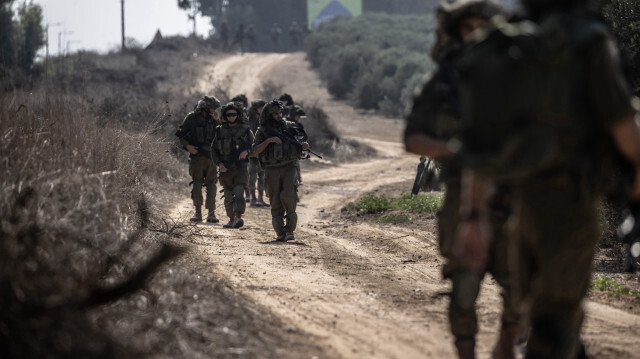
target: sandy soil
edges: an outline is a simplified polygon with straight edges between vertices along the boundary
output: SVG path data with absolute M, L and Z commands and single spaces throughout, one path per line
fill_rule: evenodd
M 196 241 L 201 244 L 190 255 L 204 257 L 214 264 L 212 271 L 232 284 L 234 289 L 286 323 L 292 332 L 304 333 L 316 347 L 323 348 L 321 353 L 299 353 L 299 358 L 453 358 L 454 350 L 446 316 L 448 283 L 441 281 L 440 268 L 443 261 L 437 250 L 434 218 L 421 218 L 404 225 L 385 225 L 345 217 L 339 210 L 347 203 L 367 193 L 378 190 L 408 191 L 418 158 L 405 153 L 400 143 L 403 122 L 358 112 L 343 102 L 332 100 L 316 76 L 309 68 L 302 53 L 292 54 L 253 54 L 217 58 L 206 72 L 231 79 L 233 93 L 242 92 L 252 95 L 262 79 L 269 77 L 285 86 L 284 90 L 293 95 L 295 100 L 324 108 L 341 134 L 375 147 L 380 155 L 367 161 L 342 164 L 328 168 L 303 165 L 304 186 L 300 187 L 299 224 L 295 241 L 286 243 L 275 242 L 268 208 L 247 208 L 245 226 L 239 230 L 223 229 L 221 225 L 202 225 L 204 235 Z M 607 305 L 607 298 L 586 302 L 587 314 L 584 336 L 589 354 L 595 357 L 640 358 L 640 319 L 637 309 L 625 310 Z M 499 287 L 487 276 L 478 303 L 481 327 L 478 342 L 478 358 L 489 358 L 499 325 Z M 191 210 L 188 198 L 175 208 L 175 214 Z M 224 210 L 219 206 L 218 217 L 224 216 Z

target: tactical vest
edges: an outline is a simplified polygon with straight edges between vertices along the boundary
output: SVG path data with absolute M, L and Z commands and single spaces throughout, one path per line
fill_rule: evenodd
M 236 162 L 239 154 L 243 151 L 251 148 L 250 138 L 247 137 L 247 133 L 249 129 L 249 126 L 242 123 L 232 127 L 225 125 L 218 126 L 216 129 L 216 137 L 217 139 L 215 143 L 218 152 L 222 157 L 222 161 Z
M 265 150 L 259 155 L 260 163 L 264 168 L 281 166 L 292 162 L 297 159 L 303 154 L 299 147 L 283 141 L 281 144 L 273 143 L 269 144 Z M 283 121 L 284 124 L 274 128 L 279 131 L 285 131 L 287 129 L 295 126 L 295 122 Z M 258 130 L 265 132 L 266 138 L 274 136 L 274 134 L 270 134 L 268 129 L 269 125 L 259 126 Z
M 205 117 L 199 114 L 193 114 L 198 117 L 196 117 L 195 126 L 193 127 L 189 136 L 190 141 L 200 148 L 208 152 L 211 144 L 215 136 L 215 132 L 217 124 L 213 118 L 209 116 Z
M 460 97 L 463 110 L 463 141 L 465 148 L 461 156 L 464 165 L 502 180 L 513 180 L 556 169 L 560 169 L 593 174 L 598 164 L 594 161 L 605 146 L 609 145 L 602 126 L 589 110 L 589 97 L 586 79 L 588 59 L 585 51 L 592 42 L 606 35 L 604 27 L 595 21 L 550 16 L 538 25 L 530 22 L 498 23 L 483 41 L 469 48 L 457 63 Z

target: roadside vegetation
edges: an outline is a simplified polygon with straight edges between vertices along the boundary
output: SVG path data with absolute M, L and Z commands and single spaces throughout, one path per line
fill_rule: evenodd
M 349 202 L 341 211 L 358 216 L 368 216 L 371 220 L 376 222 L 397 224 L 412 221 L 414 217 L 421 215 L 434 215 L 442 204 L 442 195 L 433 193 L 413 195 L 406 193 L 401 193 L 399 197 L 388 197 L 384 195 L 378 195 L 370 194 L 365 196 L 354 202 Z
M 435 20 L 432 15 L 392 15 L 377 13 L 363 15 L 354 19 L 339 17 L 324 24 L 306 38 L 305 46 L 307 57 L 313 67 L 317 69 L 329 92 L 336 98 L 349 100 L 356 108 L 378 110 L 390 116 L 398 116 L 402 114 L 414 91 L 433 66 L 427 53 L 433 40 L 431 35 L 435 29 Z
M 605 276 L 601 276 L 592 281 L 591 285 L 591 289 L 606 293 L 610 297 L 617 297 L 626 296 L 636 298 L 640 298 L 640 292 L 636 290 L 632 290 L 625 286 L 621 284 L 615 282 L 612 278 Z

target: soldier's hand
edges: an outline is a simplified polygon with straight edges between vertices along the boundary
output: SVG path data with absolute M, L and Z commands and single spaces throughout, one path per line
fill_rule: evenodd
M 224 164 L 225 163 L 220 163 L 219 166 L 219 171 L 222 173 L 224 173 L 228 171 L 228 170 Z
M 246 151 L 244 151 L 239 154 L 239 158 L 237 159 L 242 160 L 246 159 L 248 155 L 248 151 L 244 150 Z
M 454 254 L 465 266 L 474 271 L 481 272 L 484 268 L 488 260 L 489 243 L 491 233 L 489 225 L 486 221 L 479 219 L 473 219 L 471 220 L 464 220 L 459 222 L 454 245 Z
M 273 136 L 268 139 L 269 143 L 271 143 L 282 144 L 282 140 L 278 137 L 277 136 Z
M 301 145 L 301 149 L 304 151 L 308 150 L 310 146 L 309 146 L 308 142 L 303 142 Z
M 191 145 L 187 145 L 186 148 L 188 152 L 194 155 L 198 153 L 198 151 L 197 147 Z

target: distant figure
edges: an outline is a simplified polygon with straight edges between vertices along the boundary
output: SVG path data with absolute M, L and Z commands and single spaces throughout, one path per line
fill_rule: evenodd
M 245 34 L 244 25 L 239 23 L 236 33 L 234 41 L 234 45 L 239 45 L 241 53 L 242 54 L 244 54 L 245 50 L 244 43 Z
M 229 28 L 227 20 L 223 20 L 220 26 L 220 37 L 222 41 L 223 46 L 225 49 L 228 48 L 229 44 Z
M 301 33 L 301 30 L 299 26 L 296 21 L 293 21 L 289 29 L 290 44 L 291 48 L 290 49 L 291 51 L 295 51 L 299 49 L 299 45 Z
M 279 27 L 278 23 L 274 23 L 271 30 L 271 36 L 272 42 L 274 49 L 274 51 L 278 52 L 279 51 L 280 43 L 281 28 Z
M 248 43 L 248 51 L 250 52 L 254 52 L 255 50 L 256 34 L 255 29 L 253 24 L 250 24 L 247 30 L 245 35 Z

